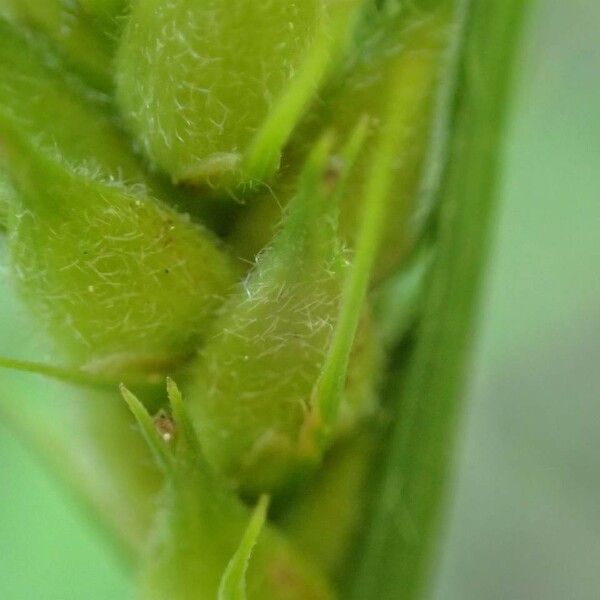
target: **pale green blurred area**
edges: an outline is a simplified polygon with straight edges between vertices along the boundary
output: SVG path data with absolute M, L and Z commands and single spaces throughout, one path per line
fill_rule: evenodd
M 595 600 L 600 597 L 600 37 L 600 4 L 595 0 L 540 0 L 531 20 L 509 139 L 501 209 L 485 300 L 469 407 L 461 440 L 458 477 L 434 600 Z M 131 583 L 103 537 L 81 509 L 45 469 L 43 461 L 23 446 L 0 422 L 0 598 L 11 600 L 124 600 L 133 596 Z M 0 354 L 28 358 L 41 356 L 26 325 L 6 310 L 12 299 L 4 289 L 0 298 Z M 37 377 L 0 373 L 0 394 L 22 404 L 49 384 Z
M 600 596 L 600 36 L 600 4 L 595 0 L 539 0 L 531 20 L 510 133 L 499 222 L 485 299 L 475 370 L 458 467 L 458 480 L 435 600 L 597 600 Z

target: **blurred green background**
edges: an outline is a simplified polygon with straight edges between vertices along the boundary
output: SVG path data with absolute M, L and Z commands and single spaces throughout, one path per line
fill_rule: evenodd
M 460 443 L 457 477 L 433 599 L 438 600 L 597 600 L 600 596 L 600 37 L 600 4 L 595 0 L 539 0 L 527 31 L 517 94 L 508 139 L 498 223 L 482 314 L 469 402 Z M 122 600 L 132 597 L 132 586 L 93 525 L 43 466 L 43 461 L 16 439 L 5 423 L 0 424 L 0 598 L 14 600 Z M 9 290 L 3 290 L 0 300 L 0 355 L 30 357 L 40 354 L 25 320 L 19 320 Z M 42 387 L 52 386 L 38 378 L 0 373 L 2 402 L 26 403 Z

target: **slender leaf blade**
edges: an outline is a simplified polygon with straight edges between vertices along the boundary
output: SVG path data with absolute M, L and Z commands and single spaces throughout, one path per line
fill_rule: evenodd
M 460 65 L 449 162 L 441 191 L 441 210 L 438 226 L 438 251 L 431 275 L 416 347 L 402 395 L 395 394 L 399 406 L 384 460 L 383 475 L 365 542 L 359 571 L 350 594 L 351 599 L 410 600 L 423 597 L 431 558 L 439 532 L 442 503 L 446 494 L 456 427 L 462 405 L 460 398 L 474 323 L 474 314 L 481 282 L 493 209 L 498 156 L 516 38 L 527 1 L 521 0 L 474 0 L 467 4 L 465 38 Z

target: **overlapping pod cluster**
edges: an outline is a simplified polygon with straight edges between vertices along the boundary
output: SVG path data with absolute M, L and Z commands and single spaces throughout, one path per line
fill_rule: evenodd
M 301 485 L 341 436 L 364 438 L 363 425 L 377 410 L 378 385 L 384 360 L 370 293 L 379 281 L 393 273 L 419 241 L 418 200 L 440 62 L 448 40 L 446 2 L 395 3 L 366 0 L 205 0 L 137 1 L 124 17 L 124 0 L 22 2 L 0 0 L 0 8 L 16 26 L 0 20 L 0 217 L 6 230 L 14 279 L 27 305 L 75 367 L 125 377 L 129 372 L 175 373 L 185 386 L 187 409 L 172 383 L 169 394 L 176 445 L 171 430 L 163 440 L 142 404 L 124 389 L 125 396 L 166 476 L 165 519 L 157 525 L 157 546 L 148 563 L 146 598 L 199 597 L 187 580 L 199 560 L 203 595 L 220 598 L 248 570 L 243 551 L 235 552 L 247 515 L 236 494 L 248 499 L 267 493 L 301 493 Z M 248 577 L 248 594 L 257 599 L 329 598 L 328 586 L 288 548 L 279 533 L 264 534 Z M 220 200 L 230 223 L 228 240 L 222 240 L 197 219 L 175 208 L 182 188 L 193 188 L 196 203 Z M 296 518 L 288 529 L 302 539 Z M 177 549 L 177 542 L 190 538 L 195 542 Z M 268 188 L 271 201 L 260 196 Z
M 25 299 L 39 319 L 77 363 L 105 365 L 120 368 L 193 351 L 202 330 L 219 301 L 235 280 L 233 267 L 212 234 L 155 197 L 159 189 L 146 174 L 105 108 L 81 96 L 62 75 L 45 65 L 41 57 L 5 24 L 1 24 L 0 53 L 3 65 L 0 116 L 3 161 L 18 195 L 8 208 L 9 240 L 17 283 Z

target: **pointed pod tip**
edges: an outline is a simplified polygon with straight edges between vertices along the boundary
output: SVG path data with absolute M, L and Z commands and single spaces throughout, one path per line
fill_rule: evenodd
M 167 391 L 169 396 L 176 395 L 181 395 L 180 391 L 177 385 L 173 379 L 167 375 L 166 379 L 166 383 Z

